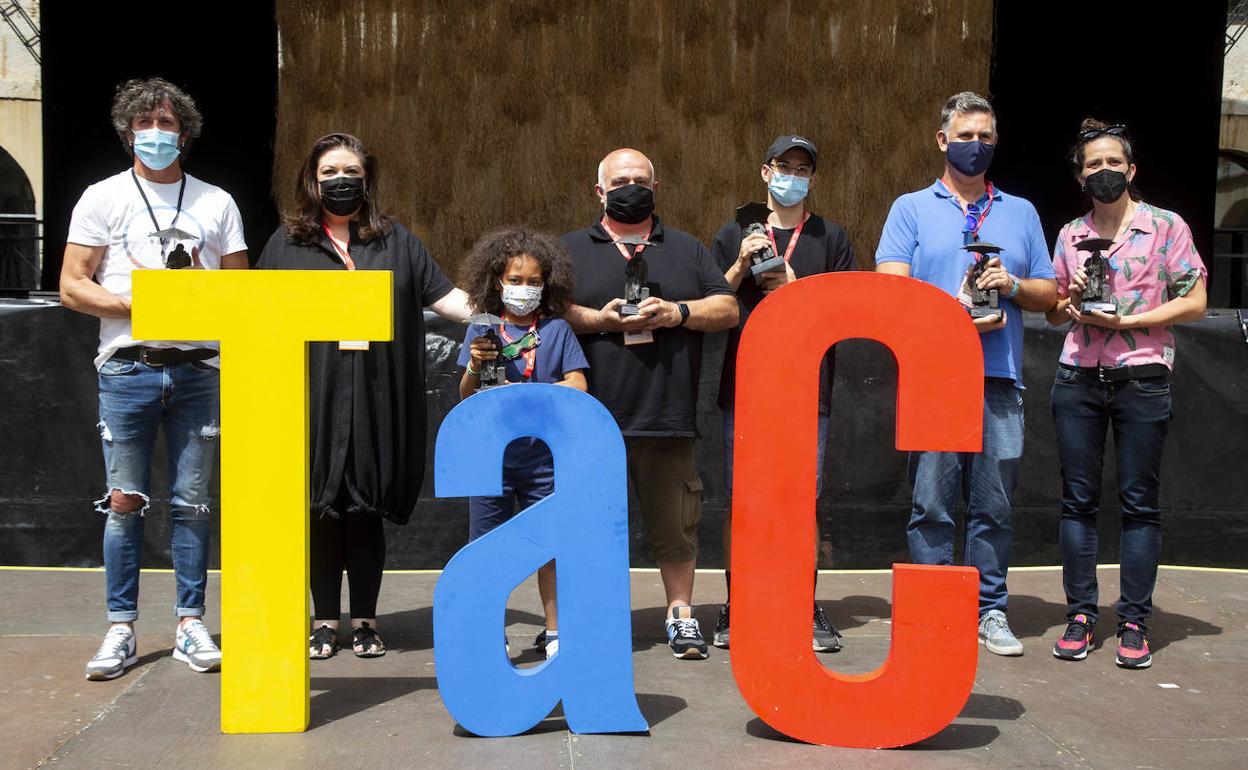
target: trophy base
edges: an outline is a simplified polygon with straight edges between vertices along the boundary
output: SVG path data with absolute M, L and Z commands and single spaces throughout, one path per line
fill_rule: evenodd
M 751 265 L 750 270 L 752 275 L 756 277 L 763 273 L 770 272 L 779 272 L 784 270 L 784 259 L 778 255 L 770 259 Z
M 1001 308 L 997 307 L 981 306 L 972 306 L 967 309 L 972 318 L 978 319 L 993 316 L 1000 316 L 1002 312 Z
M 641 314 L 640 307 L 636 304 L 623 304 L 618 309 L 618 314 L 622 317 L 627 317 L 636 316 Z
M 1111 302 L 1085 302 L 1081 302 L 1081 314 L 1088 315 L 1095 311 L 1100 311 L 1109 314 L 1116 314 L 1116 305 Z

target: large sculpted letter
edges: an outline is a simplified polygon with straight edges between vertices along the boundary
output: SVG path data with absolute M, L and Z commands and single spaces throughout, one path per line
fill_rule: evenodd
M 776 730 L 809 743 L 863 748 L 893 747 L 916 742 L 941 730 L 958 714 L 972 689 L 977 658 L 977 573 L 973 568 L 894 565 L 893 646 L 881 668 L 865 675 L 842 675 L 822 667 L 811 650 L 810 608 L 813 600 L 816 417 L 819 361 L 828 347 L 847 338 L 865 338 L 881 342 L 895 354 L 898 370 L 896 446 L 900 449 L 976 452 L 982 449 L 983 364 L 979 338 L 961 304 L 934 287 L 910 278 L 852 271 L 814 276 L 783 287 L 758 305 L 744 330 L 738 356 L 732 554 L 732 667 L 739 689 L 753 711 Z M 786 408 L 775 408 L 779 394 Z
M 309 718 L 309 682 L 307 646 L 309 489 L 308 466 L 307 341 L 391 340 L 391 274 L 383 271 L 135 271 L 133 278 L 133 330 L 138 339 L 221 340 L 221 624 L 225 657 L 221 678 L 221 727 L 227 733 L 294 732 L 306 729 Z
M 500 387 L 474 395 L 451 410 L 438 432 L 435 455 L 435 492 L 442 497 L 501 494 L 503 451 L 513 439 L 530 436 L 542 439 L 553 453 L 554 493 L 462 549 L 447 564 L 434 593 L 434 651 L 440 695 L 452 716 L 467 730 L 486 737 L 523 733 L 544 719 L 561 700 L 569 729 L 576 733 L 639 732 L 648 730 L 633 691 L 625 454 L 623 439 L 611 414 L 593 397 L 570 388 L 545 383 Z M 552 558 L 556 558 L 560 645 L 557 655 L 534 669 L 516 669 L 507 658 L 503 643 L 504 614 L 509 595 L 524 579 Z

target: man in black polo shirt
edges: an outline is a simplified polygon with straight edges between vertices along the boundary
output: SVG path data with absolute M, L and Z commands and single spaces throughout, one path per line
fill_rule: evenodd
M 576 275 L 575 303 L 565 317 L 578 336 L 589 363 L 588 389 L 613 413 L 625 438 L 629 476 L 638 495 L 650 553 L 660 568 L 668 604 L 667 637 L 676 658 L 705 658 L 708 650 L 692 611 L 691 600 L 697 552 L 697 525 L 701 512 L 702 483 L 694 466 L 695 412 L 704 333 L 732 328 L 738 320 L 737 305 L 726 282 L 703 245 L 688 234 L 662 225 L 654 213 L 654 165 L 639 151 L 624 148 L 608 154 L 599 165 L 596 192 L 604 206 L 604 216 L 591 227 L 564 235 L 562 241 L 572 254 Z M 640 301 L 638 314 L 621 316 L 627 264 L 644 256 L 650 297 Z
M 784 135 L 776 138 L 766 152 L 760 174 L 767 189 L 768 217 L 766 232 L 744 235 L 742 226 L 735 221 L 726 224 L 715 236 L 711 251 L 732 290 L 736 291 L 740 304 L 740 322 L 729 334 L 718 401 L 724 415 L 724 478 L 729 499 L 732 494 L 735 380 L 737 351 L 742 331 L 751 311 L 772 291 L 788 282 L 815 274 L 853 269 L 854 253 L 844 228 L 806 210 L 806 196 L 814 180 L 819 154 L 814 144 L 800 136 Z M 821 490 L 824 449 L 826 442 L 834 350 L 829 350 L 821 367 L 818 427 L 817 495 Z M 813 619 L 813 650 L 833 653 L 841 648 L 840 636 L 816 602 Z M 784 271 L 760 273 L 758 280 L 750 274 L 751 255 L 768 247 L 784 259 Z M 712 641 L 717 647 L 729 647 L 729 604 L 723 604 Z M 723 535 L 725 562 L 729 565 L 731 542 L 731 506 L 725 519 Z M 724 574 L 730 585 L 730 571 Z

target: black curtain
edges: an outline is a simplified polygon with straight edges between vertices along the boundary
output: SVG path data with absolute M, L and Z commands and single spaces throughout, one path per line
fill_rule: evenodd
M 1203 260 L 1212 268 L 1212 253 L 1226 2 L 1190 2 L 1146 10 L 1140 5 L 1050 0 L 1041 4 L 998 0 L 990 81 L 991 98 L 998 115 L 1000 142 L 989 176 L 1004 190 L 1028 198 L 1038 209 L 1050 248 L 1061 226 L 1088 209 L 1065 161 L 1081 120 L 1087 116 L 1128 124 L 1133 136 L 1138 171 L 1137 182 L 1145 200 L 1180 214 L 1188 222 Z
M 204 116 L 203 134 L 191 149 L 184 167 L 192 174 L 231 193 L 240 209 L 252 260 L 278 223 L 271 193 L 273 142 L 276 127 L 277 35 L 272 1 L 219 6 L 166 4 L 148 22 L 133 17 L 125 7 L 106 3 L 44 3 L 42 10 L 45 258 L 41 287 L 56 290 L 71 211 L 86 186 L 130 166 L 130 161 L 111 126 L 109 114 L 116 85 L 130 78 L 161 76 L 180 86 L 195 98 Z

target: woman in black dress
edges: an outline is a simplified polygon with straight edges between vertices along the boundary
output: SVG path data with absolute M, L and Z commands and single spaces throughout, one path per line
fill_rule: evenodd
M 461 321 L 468 316 L 467 297 L 448 280 L 414 234 L 382 212 L 376 203 L 377 163 L 356 137 L 335 132 L 317 140 L 299 172 L 294 209 L 264 247 L 257 266 L 262 269 L 387 270 L 393 272 L 393 342 L 312 343 L 309 350 L 311 467 L 311 587 L 315 617 L 308 650 L 312 659 L 331 657 L 337 649 L 342 574 L 345 568 L 349 582 L 353 652 L 360 657 L 380 657 L 386 650 L 377 632 L 376 606 L 385 558 L 384 518 L 401 525 L 409 520 L 419 495 L 425 463 L 426 418 L 424 397 L 425 305 L 446 318 Z

